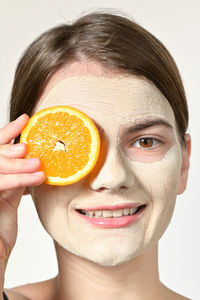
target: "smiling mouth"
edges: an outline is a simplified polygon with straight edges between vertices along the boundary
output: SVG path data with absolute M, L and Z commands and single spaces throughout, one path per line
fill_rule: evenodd
M 81 209 L 76 209 L 77 212 L 88 217 L 93 218 L 119 218 L 127 216 L 131 216 L 134 215 L 146 207 L 146 205 L 142 205 L 137 207 L 131 208 L 127 208 L 111 210 L 110 209 L 100 210 L 86 211 Z

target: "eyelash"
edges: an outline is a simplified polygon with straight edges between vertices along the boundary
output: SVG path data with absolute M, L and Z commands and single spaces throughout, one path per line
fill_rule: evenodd
M 143 140 L 148 139 L 153 140 L 153 145 L 150 147 L 146 147 L 146 148 L 139 145 L 140 146 L 135 148 L 138 148 L 143 149 L 148 151 L 157 150 L 163 143 L 162 141 L 153 137 L 147 136 L 143 137 L 142 137 L 131 143 L 132 147 L 135 143 L 139 143 L 141 140 L 145 139 Z M 156 142 L 156 145 L 154 145 L 154 142 Z

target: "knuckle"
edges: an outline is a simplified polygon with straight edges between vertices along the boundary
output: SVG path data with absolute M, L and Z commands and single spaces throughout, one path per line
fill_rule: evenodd
M 1 154 L 8 153 L 6 152 L 10 149 L 8 149 L 8 145 L 4 144 L 2 145 L 0 145 L 0 154 Z
M 20 160 L 15 158 L 11 159 L 11 162 L 10 162 L 12 169 L 17 170 L 22 166 L 22 164 Z
M 6 191 L 9 187 L 10 185 L 8 176 L 5 177 L 5 175 L 0 174 L 0 191 L 2 195 L 2 192 Z
M 16 186 L 19 188 L 24 186 L 23 181 L 23 176 L 17 176 L 16 179 Z
M 5 163 L 3 162 L 7 159 L 1 154 L 0 155 L 0 173 L 3 168 Z
M 22 187 L 24 186 L 23 182 L 23 178 L 20 176 L 13 174 L 5 175 L 0 174 L 0 187 L 1 197 L 5 191 L 13 189 Z

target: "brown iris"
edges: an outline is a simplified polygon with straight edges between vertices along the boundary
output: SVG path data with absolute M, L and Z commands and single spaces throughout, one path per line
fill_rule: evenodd
M 141 138 L 139 142 L 140 146 L 144 148 L 148 148 L 152 147 L 153 143 L 153 139 L 151 138 Z

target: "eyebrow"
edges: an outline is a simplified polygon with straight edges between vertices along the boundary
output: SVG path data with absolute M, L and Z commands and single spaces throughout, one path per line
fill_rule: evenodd
M 128 135 L 129 134 L 133 133 L 137 131 L 145 129 L 150 127 L 162 125 L 166 127 L 166 128 L 173 129 L 173 126 L 165 120 L 158 118 L 160 119 L 150 120 L 143 120 L 138 122 L 130 127 L 126 129 L 124 133 Z M 100 131 L 103 135 L 105 131 L 104 130 L 93 118 L 92 120 L 93 122 L 99 131 Z
M 166 128 L 173 129 L 173 126 L 169 123 L 166 121 L 162 119 L 156 119 L 154 120 L 144 120 L 138 123 L 133 125 L 125 130 L 125 134 L 129 134 L 134 132 L 137 131 L 145 129 L 151 127 L 161 125 L 165 126 Z

